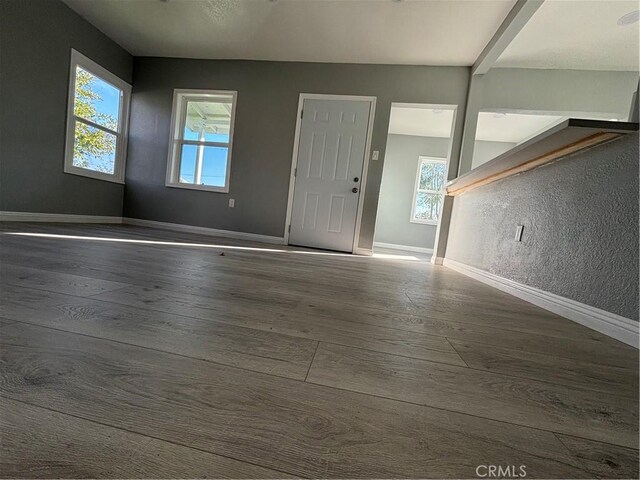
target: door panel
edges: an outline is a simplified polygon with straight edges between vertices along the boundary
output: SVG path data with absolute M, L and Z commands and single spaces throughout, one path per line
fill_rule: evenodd
M 330 211 L 329 220 L 329 227 L 328 231 L 332 233 L 341 233 L 343 221 L 345 205 L 347 200 L 345 195 L 331 195 Z
M 301 124 L 289 244 L 350 252 L 352 251 L 369 119 L 370 103 L 366 101 L 306 99 L 303 105 L 303 116 Z
M 316 193 L 305 192 L 305 202 L 303 214 L 302 228 L 308 230 L 315 230 L 317 226 L 318 208 L 319 207 L 320 195 Z

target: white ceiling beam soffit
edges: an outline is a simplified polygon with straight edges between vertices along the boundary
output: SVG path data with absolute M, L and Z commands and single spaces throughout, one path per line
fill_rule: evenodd
M 489 71 L 504 51 L 525 26 L 536 12 L 543 4 L 545 0 L 518 0 L 496 32 L 478 57 L 472 68 L 472 75 L 483 75 Z

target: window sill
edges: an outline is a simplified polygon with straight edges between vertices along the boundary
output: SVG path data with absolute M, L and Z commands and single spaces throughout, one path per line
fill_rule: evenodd
M 125 183 L 124 179 L 118 177 L 118 176 L 90 170 L 76 167 L 68 167 L 68 166 L 64 168 L 64 173 L 74 175 L 81 176 L 85 177 L 124 185 Z
M 216 193 L 229 193 L 229 186 L 223 187 L 208 186 L 202 185 L 188 184 L 170 183 L 165 184 L 166 187 L 183 189 L 204 191 Z
M 410 223 L 418 224 L 429 225 L 437 226 L 438 222 L 439 221 L 423 220 L 418 220 L 412 219 L 411 218 Z

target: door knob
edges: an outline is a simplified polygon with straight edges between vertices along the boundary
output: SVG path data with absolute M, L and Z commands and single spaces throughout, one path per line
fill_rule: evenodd
M 355 177 L 353 180 L 354 182 L 358 182 L 359 181 L 359 177 Z
M 357 187 L 354 187 L 352 190 L 353 193 L 358 193 L 358 191 L 359 191 Z

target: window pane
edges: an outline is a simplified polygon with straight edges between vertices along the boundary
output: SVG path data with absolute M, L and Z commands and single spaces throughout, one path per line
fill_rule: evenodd
M 430 190 L 439 191 L 443 189 L 446 166 L 444 163 L 437 162 L 425 162 L 421 164 L 419 187 L 422 190 Z
M 182 183 L 195 184 L 195 170 L 198 146 L 194 145 L 183 145 L 181 158 L 179 178 L 179 182 Z
M 213 186 L 225 186 L 228 151 L 228 148 L 224 147 L 205 147 L 202 171 L 202 184 Z
M 437 221 L 440 214 L 442 195 L 440 194 L 435 194 L 418 192 L 416 196 L 416 204 L 414 218 L 420 220 Z
M 213 142 L 229 143 L 229 137 L 231 121 L 232 100 L 232 96 L 220 96 L 221 99 L 201 101 L 187 101 L 186 120 L 183 135 L 183 140 L 201 140 Z
M 120 100 L 121 90 L 104 81 L 78 66 L 76 69 L 76 77 L 74 107 L 74 114 L 79 117 L 86 119 L 114 131 L 118 131 L 118 124 L 120 112 Z
M 179 182 L 184 183 L 223 187 L 225 186 L 228 152 L 228 148 L 224 147 L 189 145 L 182 145 L 182 154 L 180 168 Z
M 98 129 L 90 126 L 80 121 L 75 121 L 75 134 L 73 158 L 73 166 L 111 174 L 115 174 L 115 163 L 117 136 Z

